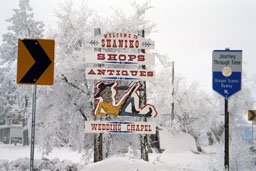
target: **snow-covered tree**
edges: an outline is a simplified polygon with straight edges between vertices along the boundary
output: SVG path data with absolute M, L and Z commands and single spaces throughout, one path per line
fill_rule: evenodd
M 57 29 L 52 31 L 50 35 L 55 41 L 55 78 L 54 85 L 49 88 L 42 88 L 38 91 L 44 95 L 37 102 L 41 104 L 38 109 L 41 114 L 38 118 L 38 132 L 41 138 L 39 142 L 46 150 L 46 152 L 50 151 L 54 146 L 70 145 L 75 149 L 81 150 L 84 146 L 84 121 L 85 117 L 91 117 L 92 107 L 92 99 L 93 81 L 92 83 L 85 81 L 85 50 L 84 43 L 88 38 L 92 36 L 93 25 L 92 21 L 92 11 L 88 8 L 87 4 L 82 4 L 79 9 L 75 9 L 71 1 L 63 4 L 60 10 L 56 11 L 57 20 Z
M 27 106 L 28 99 L 27 97 L 28 95 L 26 91 L 24 91 L 25 87 L 21 86 L 22 87 L 19 93 L 17 93 L 16 76 L 16 69 L 17 65 L 16 63 L 17 59 L 18 39 L 27 38 L 42 38 L 44 23 L 34 20 L 33 15 L 34 15 L 32 9 L 29 4 L 29 0 L 19 0 L 19 9 L 13 9 L 14 13 L 12 17 L 6 20 L 6 21 L 10 23 L 10 26 L 8 26 L 8 32 L 3 35 L 3 42 L 0 47 L 0 58 L 1 56 L 0 65 L 0 87 L 1 101 L 5 104 L 0 106 L 4 108 L 0 110 L 0 115 L 13 111 L 17 112 L 18 111 L 24 114 L 23 111 Z
M 39 142 L 46 148 L 46 152 L 51 150 L 54 146 L 69 145 L 75 149 L 80 150 L 86 147 L 87 149 L 92 148 L 93 136 L 86 134 L 84 136 L 84 119 L 94 119 L 92 114 L 94 98 L 93 98 L 95 81 L 85 80 L 85 64 L 86 52 L 85 41 L 94 35 L 94 29 L 100 27 L 102 34 L 109 32 L 127 32 L 137 34 L 141 29 L 146 29 L 148 34 L 154 25 L 144 21 L 142 17 L 149 8 L 149 1 L 140 6 L 134 2 L 133 6 L 135 10 L 130 16 L 120 15 L 121 11 L 115 11 L 114 15 L 109 18 L 102 19 L 91 10 L 85 2 L 78 8 L 73 5 L 72 2 L 68 2 L 62 5 L 56 14 L 58 20 L 57 25 L 57 29 L 50 34 L 56 40 L 55 65 L 55 79 L 54 86 L 47 88 L 42 88 L 38 90 L 43 92 L 44 96 L 37 99 L 40 106 L 38 109 L 41 115 L 37 117 L 38 128 L 38 132 L 41 138 Z M 114 154 L 116 151 L 120 151 L 122 147 L 116 146 L 115 143 L 121 141 L 125 137 L 116 135 L 111 138 L 104 134 L 104 139 L 109 139 L 105 147 L 115 147 L 112 149 L 108 149 L 108 152 L 105 151 L 106 155 Z M 126 144 L 131 144 L 138 145 L 139 140 L 137 136 L 131 136 L 131 137 Z M 134 22 L 138 24 L 130 24 Z
M 240 130 L 238 129 L 232 131 L 232 137 L 230 143 L 230 170 L 238 171 L 242 170 L 246 171 L 253 170 L 255 167 L 256 152 L 254 146 L 253 148 L 253 144 L 249 141 L 240 136 L 242 134 L 238 132 Z
M 29 4 L 29 0 L 20 0 L 18 9 L 14 9 L 14 15 L 10 18 L 6 20 L 8 22 L 12 24 L 6 29 L 8 29 L 8 33 L 7 33 L 2 36 L 3 38 L 3 43 L 1 46 L 1 54 L 2 58 L 6 61 L 15 61 L 17 57 L 17 49 L 18 39 L 29 38 L 42 38 L 43 36 L 43 29 L 44 25 L 43 23 L 39 21 L 35 21 L 33 17 L 34 15 L 32 9 Z

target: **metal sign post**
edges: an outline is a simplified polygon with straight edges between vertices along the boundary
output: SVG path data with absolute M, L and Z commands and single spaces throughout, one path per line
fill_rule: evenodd
M 30 154 L 30 171 L 33 171 L 34 165 L 34 152 L 35 136 L 35 125 L 36 109 L 36 97 L 37 85 L 33 85 L 33 89 L 32 104 L 32 115 L 31 130 L 31 139 Z
M 252 147 L 254 143 L 253 140 L 253 120 L 252 122 Z
M 225 129 L 225 140 L 224 155 L 224 163 L 225 169 L 229 170 L 229 119 L 228 104 L 228 100 L 229 99 L 225 98 L 225 127 L 224 125 Z
M 22 39 L 24 40 L 18 39 L 18 48 L 17 71 L 17 84 L 32 85 L 33 89 L 32 104 L 32 111 L 31 134 L 31 140 L 30 163 L 30 171 L 33 171 L 34 163 L 34 155 L 35 133 L 35 127 L 36 105 L 36 97 L 37 85 L 53 85 L 54 81 L 54 55 L 55 41 L 47 39 Z
M 213 90 L 214 90 L 225 98 L 225 127 L 225 134 L 224 163 L 224 167 L 229 171 L 229 121 L 228 102 L 228 98 L 237 92 L 241 90 L 241 86 L 242 64 L 242 50 L 232 50 L 226 49 L 224 50 L 214 50 L 212 56 L 212 67 L 213 75 L 212 80 Z

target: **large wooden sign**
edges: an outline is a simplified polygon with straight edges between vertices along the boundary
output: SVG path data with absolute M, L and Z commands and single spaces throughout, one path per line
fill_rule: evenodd
M 152 70 L 133 69 L 125 69 L 111 68 L 107 68 L 93 67 L 95 68 L 90 67 L 86 67 L 86 79 L 101 80 L 129 80 L 133 81 L 134 80 L 149 81 L 153 81 L 155 76 L 155 72 Z
M 126 33 L 109 33 L 107 34 L 106 34 L 94 37 L 86 41 L 86 47 L 101 48 L 113 48 L 132 49 L 154 49 L 154 43 L 152 40 L 143 38 L 143 37 L 134 34 Z
M 126 122 L 108 121 L 85 121 L 85 133 L 112 133 L 121 134 L 119 133 L 128 134 L 156 134 L 156 124 L 151 122 Z
M 105 64 L 116 64 L 135 65 L 155 65 L 155 58 L 153 54 L 133 53 L 116 53 L 110 52 L 106 53 L 100 52 L 94 52 L 88 51 L 86 54 L 86 63 Z
M 54 40 L 38 39 L 26 39 L 22 40 L 18 40 L 18 49 L 17 72 L 17 83 L 19 84 L 42 85 L 51 85 L 53 84 L 54 66 Z

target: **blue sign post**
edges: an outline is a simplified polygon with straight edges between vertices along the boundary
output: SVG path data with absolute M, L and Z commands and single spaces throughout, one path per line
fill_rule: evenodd
M 212 63 L 213 77 L 213 90 L 214 90 L 224 97 L 228 98 L 232 95 L 241 90 L 241 82 L 242 62 L 242 50 L 214 50 L 213 53 Z
M 225 137 L 224 158 L 224 164 L 225 170 L 229 171 L 229 121 L 228 102 L 228 98 L 232 95 L 241 90 L 241 83 L 242 61 L 242 50 L 231 50 L 228 49 L 224 50 L 214 50 L 213 53 L 212 63 L 213 77 L 213 89 L 225 98 L 225 131 Z

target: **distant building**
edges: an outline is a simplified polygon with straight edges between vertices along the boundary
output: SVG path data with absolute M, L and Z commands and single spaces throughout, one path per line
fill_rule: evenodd
M 17 117 L 19 118 L 6 118 L 1 121 L 0 122 L 0 142 L 4 143 L 5 144 L 15 144 L 19 143 L 24 145 L 28 145 L 28 139 L 27 130 L 24 130 L 24 125 L 22 120 L 20 118 L 22 117 Z

